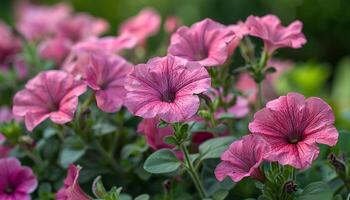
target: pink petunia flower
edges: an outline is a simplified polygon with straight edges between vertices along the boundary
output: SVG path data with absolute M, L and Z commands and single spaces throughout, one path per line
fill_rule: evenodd
M 20 51 L 21 45 L 19 38 L 15 37 L 11 30 L 6 24 L 1 21 L 0 22 L 0 71 L 6 71 L 9 67 L 10 64 L 13 63 L 16 54 Z
M 69 39 L 62 37 L 55 37 L 43 41 L 39 46 L 38 48 L 39 54 L 41 58 L 53 61 L 57 64 L 61 64 L 68 54 L 72 45 L 72 43 Z
M 268 157 L 268 160 L 273 161 L 277 161 L 283 165 L 289 165 L 299 169 L 304 169 L 310 166 L 317 157 L 319 153 L 319 149 L 317 143 L 325 144 L 333 147 L 337 142 L 338 138 L 338 132 L 334 125 L 334 117 L 332 109 L 329 105 L 319 98 L 313 97 L 306 99 L 301 94 L 295 93 L 289 93 L 285 96 L 282 96 L 267 103 L 266 107 L 254 114 L 254 121 L 249 124 L 249 129 L 253 134 L 263 136 L 271 147 L 271 153 Z
M 51 70 L 50 71 L 42 72 L 28 82 L 23 90 L 19 91 L 15 96 L 13 102 L 13 111 L 14 115 L 24 117 L 26 126 L 29 131 L 32 131 L 35 127 L 49 117 L 54 122 L 58 124 L 63 124 L 72 120 L 78 105 L 78 97 L 86 91 L 86 85 L 82 82 L 75 80 L 73 76 L 63 71 Z
M 107 112 L 116 112 L 120 109 L 123 104 L 126 93 L 124 87 L 126 76 L 133 70 L 133 65 L 128 62 L 123 58 L 116 55 L 112 56 L 102 55 L 96 55 L 98 54 L 90 56 L 89 62 L 85 71 L 85 78 L 88 85 L 91 88 L 95 91 L 97 105 L 102 111 Z
M 30 195 L 36 188 L 38 184 L 36 177 L 34 175 L 32 170 L 28 167 L 21 166 L 21 163 L 15 158 L 2 158 L 0 161 L 0 199 L 7 200 L 29 200 L 31 199 Z
M 284 27 L 281 23 L 280 19 L 274 15 L 266 15 L 262 17 L 252 16 L 248 17 L 245 23 L 249 30 L 249 34 L 253 36 L 261 38 L 264 42 L 265 48 L 270 54 L 279 48 L 289 47 L 292 48 L 300 48 L 306 43 L 306 39 L 304 35 L 301 31 L 302 31 L 302 23 L 299 21 L 295 21 L 287 27 Z
M 81 13 L 60 22 L 57 26 L 57 35 L 65 38 L 69 38 L 71 41 L 76 42 L 81 41 L 93 36 L 98 36 L 105 32 L 109 29 L 109 24 L 105 20 L 98 18 L 96 18 L 88 14 L 82 13 Z
M 159 30 L 161 21 L 161 19 L 157 11 L 151 8 L 145 8 L 139 12 L 136 16 L 130 18 L 121 24 L 120 28 L 119 29 L 119 34 L 121 35 L 128 36 L 134 38 L 137 42 L 138 44 L 143 45 L 148 37 L 155 35 Z
M 22 1 L 16 9 L 17 19 L 17 28 L 20 33 L 27 39 L 31 41 L 41 39 L 46 36 L 53 34 L 56 30 L 59 23 L 67 18 L 71 13 L 71 9 L 70 5 L 63 3 L 58 4 L 51 6 L 45 6 L 33 5 L 26 2 L 24 4 Z
M 70 53 L 65 60 L 62 65 L 62 70 L 66 71 L 74 76 L 79 79 L 84 75 L 85 69 L 88 64 L 90 54 L 91 55 L 100 54 L 106 56 L 114 54 L 119 52 L 123 50 L 133 48 L 137 42 L 133 38 L 121 36 L 117 37 L 104 37 L 100 38 L 92 37 L 84 41 L 76 43 L 71 49 Z
M 210 19 L 205 19 L 201 21 L 196 23 L 189 28 L 184 26 L 179 28 L 176 32 L 172 35 L 170 45 L 168 49 L 168 53 L 172 55 L 181 57 L 190 61 L 198 61 L 202 65 L 207 67 L 220 65 L 225 63 L 228 58 L 229 54 L 228 49 L 228 43 L 232 41 L 235 36 L 233 32 L 223 25 Z
M 260 137 L 251 134 L 245 136 L 241 139 L 232 143 L 229 148 L 221 156 L 222 162 L 216 167 L 215 171 L 215 175 L 218 181 L 223 181 L 228 175 L 233 181 L 238 182 L 244 178 L 249 176 L 255 179 L 260 180 L 264 180 L 264 175 L 259 168 L 260 165 L 264 159 L 265 155 L 269 153 L 270 149 L 267 143 Z
M 228 26 L 228 30 L 229 28 L 233 33 L 234 31 L 235 36 L 231 42 L 229 43 L 228 48 L 229 55 L 232 55 L 239 44 L 244 37 L 249 34 L 249 30 L 245 24 L 241 21 L 240 21 L 236 24 Z
M 173 148 L 174 146 L 165 143 L 164 140 L 166 136 L 174 135 L 173 134 L 174 132 L 171 126 L 169 126 L 162 128 L 157 127 L 160 120 L 156 118 L 152 118 L 148 119 L 144 119 L 139 123 L 137 131 L 145 136 L 147 142 L 150 147 L 154 150 L 158 150 L 164 148 Z
M 186 120 L 193 116 L 199 108 L 200 102 L 199 98 L 196 94 L 206 91 L 210 86 L 211 79 L 206 69 L 196 62 L 187 61 L 177 57 L 169 56 L 151 59 L 147 64 L 140 64 L 136 66 L 126 82 L 127 93 L 125 103 L 130 112 L 138 116 L 145 118 L 153 118 L 157 116 L 168 123 L 172 123 Z
M 78 181 L 79 175 L 81 168 L 81 167 L 70 164 L 68 170 L 66 179 L 64 181 L 64 185 L 56 194 L 56 200 L 91 200 L 91 199 L 80 187 Z
M 171 34 L 176 31 L 176 30 L 182 23 L 180 18 L 176 16 L 170 16 L 168 17 L 167 17 L 164 23 L 164 29 L 167 33 Z

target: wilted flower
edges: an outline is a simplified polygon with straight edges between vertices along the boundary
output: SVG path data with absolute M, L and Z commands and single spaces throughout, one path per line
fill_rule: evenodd
M 21 47 L 21 43 L 19 39 L 13 35 L 10 28 L 4 23 L 0 21 L 0 71 L 2 70 L 6 70 L 9 66 L 9 64 L 13 63 L 16 54 L 16 52 L 17 54 Z
M 44 37 L 55 33 L 58 24 L 69 16 L 71 12 L 71 8 L 68 4 L 62 3 L 51 6 L 42 6 L 29 4 L 26 2 L 24 3 L 20 3 L 16 10 L 17 18 L 17 28 L 20 33 L 27 39 L 31 41 L 34 40 L 41 39 Z
M 13 101 L 13 114 L 19 116 L 24 116 L 26 127 L 30 132 L 35 127 L 49 117 L 54 122 L 58 124 L 63 124 L 72 120 L 78 105 L 78 97 L 86 91 L 86 85 L 80 81 L 76 81 L 73 76 L 63 71 L 51 70 L 40 73 L 26 84 L 25 88 L 16 94 Z
M 38 48 L 39 54 L 41 58 L 53 61 L 57 64 L 61 64 L 68 54 L 72 45 L 71 41 L 69 39 L 62 37 L 55 37 L 53 38 L 47 39 L 42 42 L 39 46 Z
M 225 63 L 228 58 L 229 54 L 228 49 L 228 43 L 232 41 L 235 36 L 227 27 L 221 24 L 210 19 L 206 19 L 192 25 L 190 28 L 185 26 L 181 27 L 172 35 L 170 44 L 168 49 L 168 53 L 172 55 L 180 57 L 186 59 L 190 61 L 198 61 L 202 65 L 207 67 L 220 65 Z
M 174 132 L 171 126 L 167 126 L 163 128 L 158 127 L 160 120 L 156 118 L 152 118 L 148 119 L 144 119 L 139 123 L 137 131 L 145 136 L 147 142 L 150 147 L 154 150 L 158 150 L 164 148 L 173 148 L 174 146 L 165 143 L 164 140 L 166 136 L 174 135 L 173 134 Z
M 337 142 L 338 138 L 338 132 L 334 126 L 334 117 L 332 109 L 329 105 L 319 98 L 313 97 L 306 99 L 301 94 L 295 93 L 288 93 L 287 96 L 282 96 L 267 103 L 266 107 L 254 114 L 254 121 L 249 124 L 249 129 L 253 134 L 262 136 L 269 144 L 272 150 L 268 157 L 268 160 L 277 161 L 283 165 L 289 165 L 299 169 L 304 169 L 310 166 L 317 157 L 319 153 L 319 149 L 317 143 L 325 144 L 333 147 Z
M 170 34 L 176 31 L 176 30 L 181 24 L 182 23 L 180 18 L 176 16 L 171 16 L 167 17 L 164 23 L 164 30 L 168 33 Z
M 150 8 L 145 8 L 139 12 L 138 15 L 130 18 L 121 24 L 119 31 L 119 34 L 133 38 L 137 41 L 137 44 L 141 44 L 142 45 L 148 37 L 155 35 L 159 30 L 161 19 L 158 13 L 154 9 Z
M 210 87 L 210 82 L 211 80 L 207 71 L 205 68 L 196 62 L 192 62 L 181 59 L 177 57 L 167 56 L 167 57 L 151 59 L 147 64 L 140 64 L 136 66 L 133 72 L 129 77 L 126 83 L 127 92 L 125 103 L 129 110 L 129 111 L 138 116 L 145 118 L 153 118 L 157 116 L 163 120 L 170 123 L 183 121 L 193 116 L 198 110 L 200 103 L 199 97 L 196 95 L 205 91 Z
M 223 181 L 228 175 L 233 181 L 237 182 L 241 180 L 246 177 L 251 177 L 258 180 L 263 180 L 264 176 L 259 167 L 263 160 L 265 156 L 269 153 L 270 149 L 267 143 L 261 138 L 257 136 L 250 134 L 237 141 L 233 142 L 230 146 L 221 156 L 222 162 L 216 167 L 215 171 L 215 175 L 218 180 Z
M 91 198 L 86 194 L 83 191 L 80 187 L 78 181 L 79 175 L 81 168 L 71 164 L 69 166 L 66 179 L 64 181 L 64 185 L 56 194 L 56 200 L 91 200 Z
M 266 15 L 262 17 L 252 16 L 248 17 L 245 23 L 249 30 L 249 34 L 253 36 L 261 38 L 264 42 L 265 48 L 270 54 L 277 49 L 286 47 L 295 48 L 299 48 L 306 43 L 306 39 L 304 35 L 301 31 L 302 31 L 302 23 L 299 21 L 295 21 L 287 27 L 282 26 L 281 22 L 277 16 L 273 15 Z
M 96 101 L 99 108 L 105 112 L 115 112 L 119 110 L 123 104 L 126 93 L 124 87 L 126 76 L 133 70 L 133 65 L 131 64 L 121 57 L 114 55 L 115 56 L 99 55 L 95 54 L 90 56 L 88 64 L 85 71 L 85 78 L 88 85 L 91 88 L 95 91 Z
M 15 158 L 2 158 L 0 161 L 0 199 L 7 200 L 31 200 L 30 194 L 36 189 L 38 183 L 36 178 L 33 173 L 31 169 L 27 167 L 21 166 L 21 163 Z
M 97 36 L 98 36 L 107 31 L 109 27 L 109 25 L 105 20 L 98 18 L 96 18 L 88 14 L 83 13 L 79 14 L 78 14 L 60 22 L 57 26 L 57 35 L 65 38 L 69 38 L 71 41 L 76 42 L 84 40 L 90 37 Z

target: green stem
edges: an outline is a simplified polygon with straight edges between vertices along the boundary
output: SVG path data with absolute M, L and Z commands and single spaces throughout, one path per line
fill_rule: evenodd
M 192 161 L 190 159 L 188 151 L 185 145 L 182 143 L 180 146 L 180 148 L 182 151 L 185 157 L 185 160 L 186 168 L 192 179 L 194 183 L 196 188 L 198 191 L 201 198 L 202 199 L 207 197 L 205 190 L 200 180 L 197 172 L 193 165 Z
M 292 168 L 292 177 L 293 181 L 296 181 L 296 170 L 293 166 Z
M 110 165 L 115 171 L 119 171 L 119 167 L 118 165 L 111 155 L 109 154 L 108 153 L 97 141 L 96 144 L 97 149 L 104 158 Z

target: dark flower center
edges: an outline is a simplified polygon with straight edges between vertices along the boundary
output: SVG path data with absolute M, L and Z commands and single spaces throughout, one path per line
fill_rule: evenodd
M 208 53 L 203 50 L 199 51 L 198 50 L 195 54 L 195 60 L 200 61 L 198 60 L 202 60 L 208 57 Z
M 161 99 L 162 102 L 166 102 L 170 103 L 175 101 L 176 93 L 176 92 L 172 90 L 167 90 L 169 91 L 166 91 L 162 94 Z
M 14 192 L 14 188 L 12 186 L 8 185 L 4 188 L 6 189 L 3 191 L 7 194 L 12 194 Z
M 298 133 L 293 133 L 289 134 L 288 138 L 288 142 L 291 144 L 297 144 L 298 142 L 303 140 L 302 134 Z

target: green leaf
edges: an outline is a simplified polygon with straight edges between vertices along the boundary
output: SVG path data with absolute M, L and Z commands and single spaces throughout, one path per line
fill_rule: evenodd
M 302 193 L 295 199 L 298 200 L 331 200 L 333 197 L 332 192 L 327 184 L 322 182 L 315 182 L 306 186 Z
M 144 168 L 147 172 L 155 174 L 169 173 L 174 171 L 178 169 L 180 167 L 181 163 L 171 150 L 167 149 L 162 149 L 155 152 L 149 156 L 146 160 L 144 164 Z
M 268 74 L 275 73 L 276 72 L 276 68 L 272 67 L 267 67 L 269 68 L 266 68 L 264 72 L 266 73 L 264 74 Z
M 229 193 L 229 191 L 225 190 L 220 190 L 216 192 L 215 192 L 212 198 L 214 199 L 212 200 L 224 200 L 227 196 Z
M 172 136 L 167 136 L 164 138 L 164 142 L 167 144 L 173 145 L 177 145 L 178 143 L 175 137 L 171 135 Z
M 162 120 L 160 120 L 160 121 L 157 125 L 158 128 L 164 128 L 168 126 L 168 123 Z
M 235 137 L 231 136 L 227 136 L 225 137 L 220 137 L 208 140 L 200 145 L 199 148 L 199 152 L 201 155 L 202 160 L 212 158 L 219 158 L 221 155 L 229 146 L 235 139 Z
M 345 130 L 339 130 L 339 137 L 337 145 L 337 149 L 338 147 L 340 151 L 344 152 L 348 155 L 350 155 L 350 144 L 349 146 L 348 141 L 350 141 L 350 132 Z
M 66 168 L 69 164 L 73 163 L 79 159 L 84 155 L 86 151 L 86 147 L 83 141 L 76 135 L 68 137 L 66 140 L 65 140 L 59 156 L 59 163 L 62 167 Z
M 149 200 L 150 196 L 147 194 L 143 194 L 139 196 L 134 199 L 135 200 Z
M 103 198 L 107 193 L 105 188 L 101 179 L 101 176 L 97 176 L 93 182 L 92 189 L 94 195 L 98 198 Z

